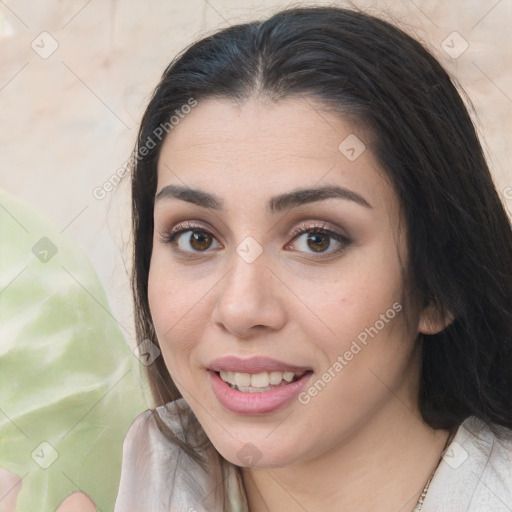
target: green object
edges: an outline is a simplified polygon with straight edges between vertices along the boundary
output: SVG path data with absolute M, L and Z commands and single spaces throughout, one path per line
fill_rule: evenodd
M 20 476 L 22 483 L 17 502 L 17 512 L 53 512 L 68 495 L 78 491 L 86 492 L 101 512 L 113 511 L 120 475 L 123 439 L 131 423 L 147 406 L 144 396 L 145 383 L 141 378 L 141 362 L 132 354 L 117 322 L 110 311 L 105 293 L 86 255 L 50 221 L 5 193 L 0 192 L 0 466 Z

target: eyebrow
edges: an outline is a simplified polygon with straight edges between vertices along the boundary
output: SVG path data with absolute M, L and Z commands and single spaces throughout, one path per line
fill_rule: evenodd
M 300 188 L 271 198 L 268 202 L 266 208 L 270 213 L 276 213 L 287 210 L 309 203 L 334 198 L 342 199 L 352 201 L 360 205 L 371 209 L 372 207 L 362 196 L 353 191 L 343 187 L 333 185 L 317 188 Z M 222 210 L 224 207 L 224 201 L 215 195 L 198 189 L 194 189 L 177 185 L 167 185 L 158 192 L 155 197 L 155 203 L 165 199 L 177 199 L 191 203 L 206 208 L 216 210 Z

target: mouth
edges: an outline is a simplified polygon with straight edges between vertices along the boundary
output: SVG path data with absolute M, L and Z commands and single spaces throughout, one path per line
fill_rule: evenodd
M 313 374 L 313 370 L 300 369 L 293 372 L 289 369 L 284 371 L 280 370 L 263 371 L 259 369 L 257 373 L 242 372 L 230 370 L 209 369 L 210 383 L 214 395 L 221 406 L 231 412 L 240 415 L 261 415 L 274 412 L 291 404 L 305 387 Z
M 264 393 L 288 385 L 297 381 L 308 372 L 312 372 L 309 370 L 299 372 L 287 371 L 265 371 L 257 373 L 250 373 L 230 371 L 223 371 L 215 372 L 231 389 L 245 393 Z

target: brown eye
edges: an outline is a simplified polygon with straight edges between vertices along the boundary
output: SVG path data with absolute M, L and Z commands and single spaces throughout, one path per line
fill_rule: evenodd
M 329 248 L 330 244 L 330 236 L 326 234 L 314 233 L 309 235 L 307 239 L 307 243 L 309 248 L 316 252 L 322 252 Z
M 201 252 L 206 252 L 212 248 L 220 248 L 221 246 L 213 235 L 204 229 L 195 229 L 187 228 L 177 230 L 167 235 L 161 237 L 162 242 L 170 244 L 179 252 L 191 254 Z
M 205 231 L 185 231 L 178 239 L 178 245 L 181 249 L 185 251 L 189 251 L 187 244 L 195 251 L 205 251 L 211 247 L 214 240 L 213 236 L 209 233 Z M 182 236 L 189 232 L 188 239 L 187 241 L 187 236 Z
M 343 252 L 351 244 L 351 240 L 344 236 L 328 229 L 322 226 L 313 226 L 301 225 L 295 232 L 293 241 L 291 246 L 300 252 L 312 255 L 317 255 L 320 257 L 334 255 Z
M 208 233 L 200 231 L 195 231 L 190 234 L 189 240 L 190 246 L 195 250 L 199 251 L 203 251 L 209 248 L 212 243 L 213 239 L 212 235 Z

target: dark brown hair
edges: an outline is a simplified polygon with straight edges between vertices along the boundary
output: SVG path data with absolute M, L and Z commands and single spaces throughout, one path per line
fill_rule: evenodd
M 443 316 L 451 312 L 455 320 L 438 335 L 418 335 L 423 345 L 419 405 L 424 421 L 434 428 L 452 429 L 472 414 L 491 424 L 512 428 L 512 239 L 510 222 L 496 191 L 471 119 L 453 82 L 439 63 L 420 43 L 386 21 L 358 12 L 339 8 L 319 7 L 284 10 L 264 21 L 231 26 L 195 43 L 173 60 L 164 73 L 142 118 L 136 154 L 159 129 L 187 103 L 216 97 L 242 101 L 255 95 L 274 101 L 295 96 L 316 99 L 334 111 L 344 113 L 368 126 L 373 134 L 371 148 L 396 191 L 405 221 L 409 260 L 406 265 L 407 287 L 423 305 L 435 305 Z M 147 339 L 158 345 L 149 310 L 147 291 L 153 232 L 153 210 L 157 181 L 157 164 L 163 136 L 146 155 L 136 159 L 132 174 L 132 194 L 134 250 L 133 287 L 138 342 Z M 156 406 L 178 399 L 180 395 L 160 356 L 148 369 Z

